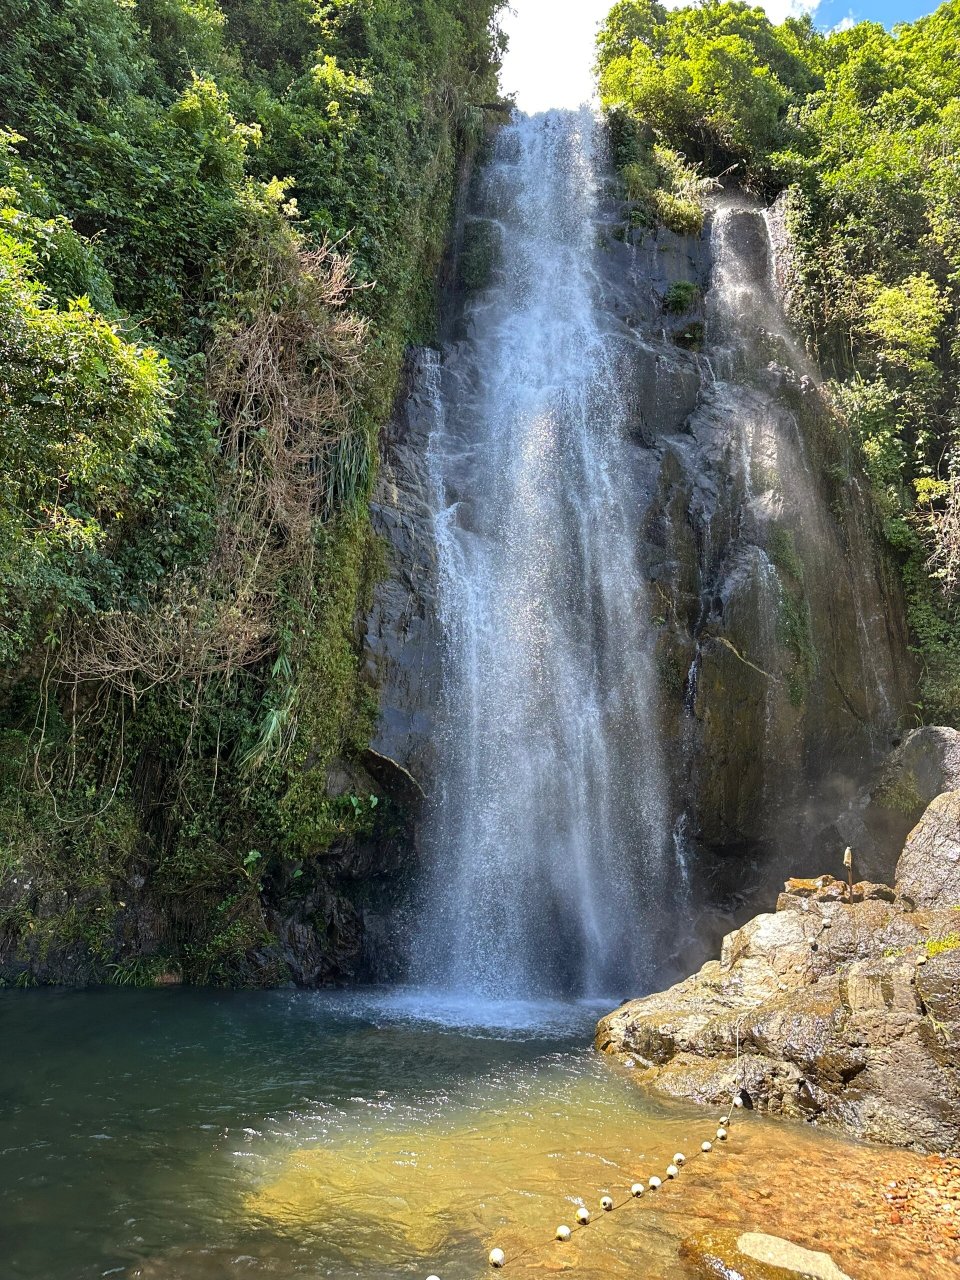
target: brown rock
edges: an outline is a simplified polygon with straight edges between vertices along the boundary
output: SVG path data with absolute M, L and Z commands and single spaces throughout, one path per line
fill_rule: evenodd
M 787 894 L 803 897 L 815 897 L 825 888 L 840 883 L 833 876 L 826 874 L 814 878 L 806 878 L 790 877 L 785 883 L 785 890 Z
M 707 963 L 698 973 L 666 991 L 623 1005 L 599 1023 L 596 1046 L 603 1051 L 634 1058 L 638 1082 L 665 1094 L 723 1106 L 738 1089 L 745 1089 L 757 1111 L 816 1119 L 875 1140 L 938 1151 L 956 1147 L 960 1133 L 960 949 L 926 942 L 957 928 L 956 911 L 913 912 L 874 896 L 848 903 L 781 894 L 782 911 L 757 917 L 724 939 L 720 960 Z M 918 954 L 929 959 L 923 967 L 916 966 Z

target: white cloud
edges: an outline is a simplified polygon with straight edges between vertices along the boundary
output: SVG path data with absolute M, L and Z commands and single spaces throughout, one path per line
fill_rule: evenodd
M 831 33 L 836 32 L 841 32 L 849 30 L 856 25 L 858 20 L 852 10 L 831 28 Z
M 819 7 L 820 0 L 768 0 L 762 5 L 771 21 L 779 23 L 790 17 L 798 18 L 807 15 L 813 15 Z
M 512 0 L 512 11 L 502 24 L 510 40 L 503 67 L 502 84 L 505 92 L 516 92 L 518 105 L 523 111 L 534 112 L 554 107 L 573 107 L 592 98 L 594 91 L 592 69 L 596 31 L 611 7 L 611 0 Z
M 505 16 L 503 24 L 510 41 L 503 68 L 502 83 L 504 92 L 516 92 L 518 105 L 523 111 L 534 112 L 554 107 L 572 107 L 591 100 L 594 92 L 592 69 L 596 31 L 612 6 L 613 0 L 511 0 L 511 12 Z M 821 0 L 765 0 L 762 6 L 773 21 L 814 13 Z M 689 0 L 668 0 L 668 7 L 680 7 Z

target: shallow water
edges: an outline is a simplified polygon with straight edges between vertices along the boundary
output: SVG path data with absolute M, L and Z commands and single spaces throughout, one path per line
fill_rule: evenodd
M 386 1278 L 405 1275 L 473 1280 L 487 1273 L 486 1253 L 496 1243 L 510 1258 L 505 1275 L 572 1269 L 585 1277 L 682 1276 L 676 1245 L 690 1229 L 723 1223 L 781 1230 L 814 1247 L 829 1247 L 854 1276 L 941 1275 L 939 1259 L 899 1246 L 874 1220 L 883 1181 L 918 1165 L 916 1158 L 745 1115 L 727 1144 L 685 1168 L 678 1182 L 636 1203 L 625 1192 L 637 1175 L 661 1174 L 676 1150 L 692 1151 L 715 1129 L 716 1117 L 697 1108 L 651 1102 L 617 1069 L 588 1050 L 597 1006 L 523 1003 L 481 1005 L 405 992 L 356 994 L 106 991 L 0 993 L 0 1251 L 2 1276 L 34 1280 L 76 1280 L 109 1275 L 177 1280 L 218 1280 L 239 1276 Z M 581 1197 L 596 1212 L 594 1223 L 565 1247 L 550 1242 L 557 1223 L 570 1222 Z M 607 1190 L 625 1207 L 603 1216 L 597 1202 Z

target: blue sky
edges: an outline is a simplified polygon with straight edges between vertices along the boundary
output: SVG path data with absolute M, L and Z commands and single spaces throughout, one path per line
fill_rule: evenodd
M 847 0 L 822 0 L 814 12 L 814 19 L 819 26 L 829 29 L 851 14 L 856 19 L 878 21 L 889 27 L 900 22 L 909 22 L 932 11 L 938 6 L 934 3 L 925 3 L 921 0 L 865 0 L 861 3 L 851 3 Z
M 519 108 L 532 113 L 552 107 L 572 107 L 591 98 L 593 86 L 590 68 L 595 30 L 610 8 L 613 0 L 509 0 L 512 11 L 503 23 L 511 41 L 501 81 L 506 92 L 516 92 Z M 812 11 L 815 22 L 825 30 L 854 20 L 871 19 L 889 26 L 933 11 L 937 4 L 920 0 L 818 0 L 760 0 L 773 20 L 778 21 L 789 15 Z M 677 5 L 684 0 L 664 0 Z

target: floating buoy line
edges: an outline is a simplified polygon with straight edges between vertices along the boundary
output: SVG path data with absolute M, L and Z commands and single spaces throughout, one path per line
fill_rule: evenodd
M 489 1252 L 488 1263 L 491 1268 L 499 1270 L 551 1244 L 564 1244 L 570 1241 L 574 1233 L 588 1229 L 593 1219 L 587 1204 L 579 1204 L 575 1211 L 574 1225 L 559 1224 L 552 1239 L 542 1245 L 532 1245 L 509 1257 L 501 1247 L 494 1247 Z M 705 1140 L 689 1157 L 678 1151 L 666 1168 L 664 1175 L 667 1181 L 677 1180 L 685 1166 L 699 1158 L 707 1156 L 714 1148 L 714 1142 L 726 1142 L 731 1125 L 731 1115 L 721 1115 L 713 1141 Z M 664 1179 L 657 1175 L 651 1175 L 646 1182 L 637 1181 L 632 1184 L 627 1197 L 618 1202 L 609 1194 L 602 1195 L 599 1202 L 602 1217 L 609 1215 L 642 1198 L 649 1193 L 656 1193 L 664 1184 Z M 743 1092 L 739 1092 L 732 1098 L 732 1110 L 736 1111 L 744 1106 Z M 436 1276 L 430 1275 L 426 1280 L 441 1280 Z

